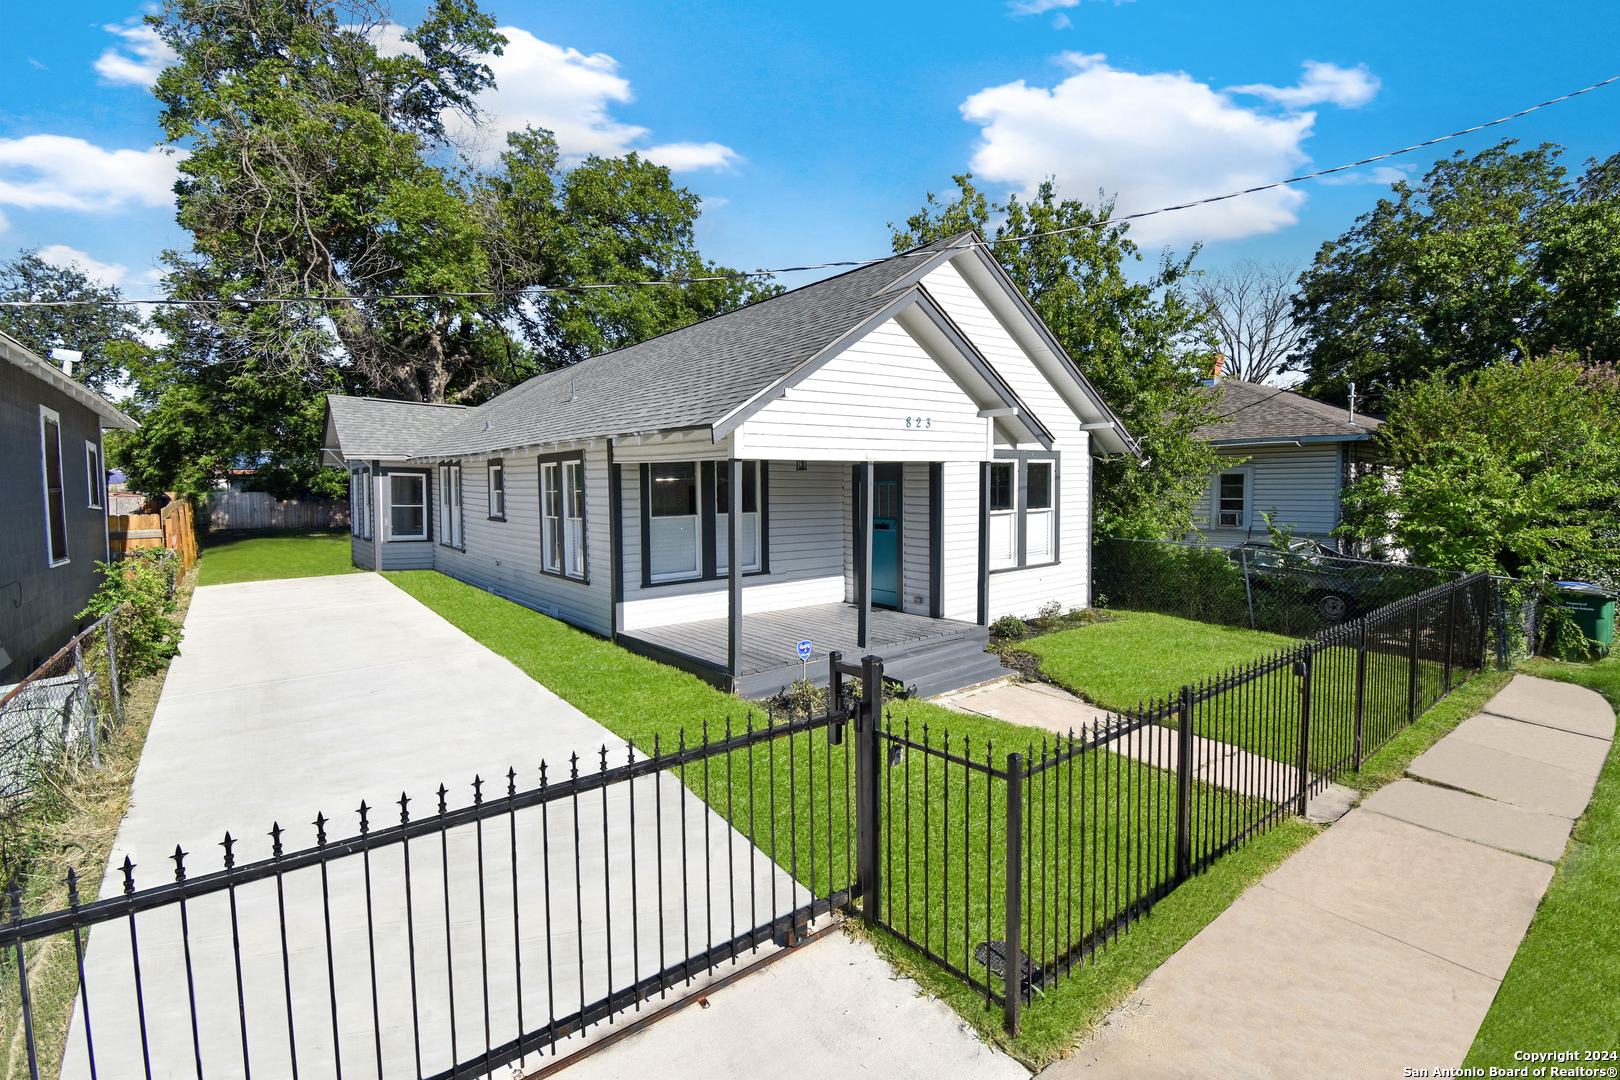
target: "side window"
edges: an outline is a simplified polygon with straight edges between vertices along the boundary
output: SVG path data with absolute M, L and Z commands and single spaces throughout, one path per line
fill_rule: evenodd
M 989 467 L 989 569 L 1017 566 L 1018 543 L 1017 514 L 1015 495 L 1016 462 L 993 462 Z
M 1025 564 L 1047 563 L 1053 560 L 1055 551 L 1054 463 L 1049 461 L 1029 461 L 1026 465 L 1025 514 Z
M 1217 524 L 1223 527 L 1241 527 L 1246 523 L 1248 496 L 1247 485 L 1248 475 L 1243 472 L 1222 473 L 1219 478 L 1218 491 Z
M 457 548 L 462 547 L 463 535 L 461 488 L 461 469 L 459 464 L 440 465 L 439 473 L 440 489 L 440 541 L 442 545 Z
M 392 473 L 387 476 L 389 500 L 389 540 L 420 540 L 426 538 L 426 528 L 425 475 L 418 473 Z
M 61 436 L 59 415 L 41 406 L 41 463 L 47 536 L 48 565 L 54 566 L 68 562 L 64 481 L 61 457 Z
M 695 462 L 657 463 L 648 467 L 648 495 L 650 575 L 653 582 L 678 580 L 700 576 L 702 568 L 698 491 L 698 470 Z
M 488 518 L 500 520 L 505 520 L 504 483 L 504 466 L 502 461 L 498 459 L 488 462 Z
M 95 443 L 87 440 L 85 444 L 86 450 L 87 489 L 88 508 L 101 509 L 105 503 L 104 491 L 106 476 L 102 463 L 101 448 Z

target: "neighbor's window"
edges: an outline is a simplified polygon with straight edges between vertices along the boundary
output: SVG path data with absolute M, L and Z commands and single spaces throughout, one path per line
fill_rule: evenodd
M 40 407 L 41 423 L 42 472 L 45 506 L 48 564 L 54 566 L 68 562 L 65 504 L 61 455 L 61 438 L 59 417 L 56 412 Z
M 104 505 L 105 472 L 102 466 L 100 446 L 87 440 L 85 444 L 88 494 L 88 507 L 99 509 Z
M 1240 472 L 1223 473 L 1219 478 L 1218 501 L 1218 525 L 1224 527 L 1242 527 L 1246 521 L 1247 498 L 1247 474 Z
M 388 540 L 420 540 L 426 538 L 426 528 L 425 475 L 417 473 L 393 473 L 388 476 L 390 515 L 388 519 L 390 532 Z
M 742 515 L 739 525 L 739 547 L 743 554 L 741 569 L 745 572 L 754 572 L 760 569 L 760 540 L 758 497 L 758 461 L 742 462 Z M 715 504 L 716 570 L 719 575 L 729 573 L 729 513 L 730 507 L 729 462 L 716 462 Z
M 650 576 L 654 582 L 675 580 L 699 576 L 702 570 L 701 545 L 698 511 L 698 470 L 695 462 L 653 464 L 649 468 L 649 526 Z
M 492 519 L 505 520 L 504 484 L 504 470 L 503 461 L 493 459 L 488 465 L 488 517 Z
M 1032 564 L 1050 562 L 1054 556 L 1055 511 L 1053 505 L 1053 484 L 1054 464 L 1049 461 L 1031 461 L 1026 464 L 1025 515 L 1024 527 L 1025 537 L 1025 564 Z
M 543 506 L 542 525 L 543 570 L 583 580 L 585 576 L 585 503 L 583 462 L 578 460 L 542 463 Z
M 989 568 L 994 569 L 1017 565 L 1017 516 L 1015 496 L 1016 462 L 993 462 L 989 467 Z
M 440 465 L 439 471 L 441 498 L 440 518 L 441 522 L 441 544 L 459 549 L 463 543 L 463 524 L 461 478 L 461 466 L 457 464 Z

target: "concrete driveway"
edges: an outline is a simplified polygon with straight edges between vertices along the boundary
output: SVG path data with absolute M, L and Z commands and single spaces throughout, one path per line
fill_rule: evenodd
M 136 1000 L 130 926 L 121 921 L 93 929 L 85 968 L 98 1075 L 149 1075 L 229 1077 L 272 1076 L 429 1076 L 600 997 L 731 934 L 734 912 L 785 913 L 806 892 L 668 774 L 612 788 L 608 796 L 561 802 L 427 838 L 373 854 L 368 865 L 354 858 L 238 887 L 235 930 L 225 893 L 189 901 L 185 937 L 174 906 L 137 918 L 142 997 Z M 288 850 L 314 845 L 316 813 L 327 815 L 329 839 L 356 833 L 360 800 L 370 803 L 373 828 L 398 822 L 400 794 L 409 794 L 413 819 L 434 814 L 442 781 L 452 808 L 470 803 L 475 774 L 489 782 L 486 798 L 505 792 L 508 766 L 518 769 L 520 790 L 536 786 L 542 759 L 558 779 L 574 752 L 593 767 L 604 744 L 612 764 L 625 761 L 624 742 L 376 574 L 216 585 L 195 591 L 182 650 L 167 679 L 102 888 L 103 897 L 122 890 L 121 862 L 133 859 L 138 890 L 173 881 L 176 843 L 192 876 L 219 870 L 224 831 L 239 839 L 238 863 L 269 856 L 271 822 L 283 825 Z M 923 1066 L 984 1052 L 972 1035 L 923 1039 L 898 1029 L 883 1036 L 913 1044 Z M 805 1022 L 836 1025 L 835 987 L 807 983 L 802 992 Z M 62 1076 L 89 1077 L 83 1009 L 76 1014 Z M 912 992 L 891 981 L 897 1017 Z M 640 870 L 639 893 L 628 879 L 631 851 Z M 623 1050 L 614 1046 L 599 1053 L 598 1069 Z

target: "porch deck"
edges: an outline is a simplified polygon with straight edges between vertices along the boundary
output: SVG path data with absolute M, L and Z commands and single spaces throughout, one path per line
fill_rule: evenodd
M 839 603 L 744 615 L 743 624 L 743 655 L 738 690 L 745 699 L 778 695 L 802 674 L 796 644 L 808 638 L 813 644 L 807 675 L 817 685 L 826 685 L 828 652 L 841 651 L 848 662 L 857 662 L 864 653 L 883 657 L 886 675 L 926 697 L 993 679 L 1004 673 L 997 656 L 986 652 L 987 629 L 974 623 L 927 617 L 885 609 L 872 609 L 868 648 L 857 647 L 857 610 L 853 604 Z M 620 643 L 633 651 L 686 670 L 723 687 L 728 685 L 728 620 L 723 618 L 645 628 L 619 634 Z

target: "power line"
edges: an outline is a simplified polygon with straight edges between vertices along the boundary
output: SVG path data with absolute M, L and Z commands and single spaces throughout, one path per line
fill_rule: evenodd
M 95 300 L 20 301 L 0 300 L 0 306 L 33 308 L 42 307 L 151 305 L 174 306 L 249 305 L 447 299 L 500 299 L 534 295 L 577 293 L 629 287 L 674 286 L 772 276 L 779 274 L 867 266 L 896 257 L 892 255 L 873 259 L 849 260 L 712 275 L 561 286 L 539 286 L 508 290 L 356 295 L 297 295 L 271 298 Z M 1620 81 L 1617 75 L 1502 117 L 1394 150 L 1345 164 L 1210 197 L 1065 227 L 960 244 L 960 248 L 985 247 L 1114 226 L 1121 223 L 1211 204 L 1361 167 L 1493 127 Z M 931 255 L 935 252 L 902 253 L 902 257 Z

